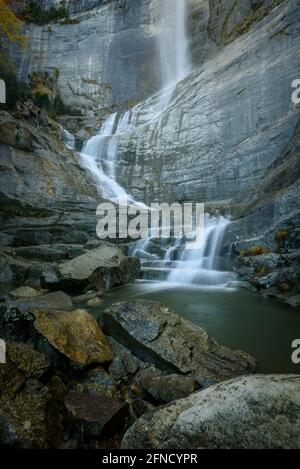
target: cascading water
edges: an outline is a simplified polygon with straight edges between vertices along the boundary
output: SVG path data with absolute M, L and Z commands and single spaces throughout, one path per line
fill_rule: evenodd
M 148 99 L 147 107 L 142 103 L 123 113 L 113 113 L 104 121 L 98 134 L 90 138 L 84 145 L 81 154 L 83 164 L 93 175 L 103 198 L 117 203 L 132 204 L 145 208 L 144 204 L 135 202 L 133 197 L 116 181 L 118 160 L 118 148 L 120 136 L 161 117 L 168 106 L 172 98 L 177 85 L 190 71 L 189 51 L 186 25 L 187 9 L 187 0 L 161 0 L 162 31 L 158 40 L 162 84 L 160 92 Z M 204 246 L 192 250 L 185 247 L 183 239 L 175 239 L 167 249 L 159 245 L 159 255 L 155 251 L 156 242 L 151 239 L 137 241 L 130 250 L 128 254 L 140 257 L 144 271 L 151 275 L 159 273 L 167 282 L 203 285 L 223 285 L 230 279 L 230 274 L 221 268 L 219 256 L 223 238 L 228 222 L 224 217 L 207 217 L 206 222 Z M 69 147 L 75 145 L 72 136 L 64 130 L 64 140 Z
M 163 28 L 162 32 L 159 36 L 159 42 L 160 62 L 162 77 L 162 87 L 160 99 L 160 104 L 161 110 L 165 108 L 170 100 L 176 87 L 177 83 L 184 79 L 190 71 L 189 42 L 187 32 L 187 0 L 162 0 L 162 20 Z
M 205 224 L 204 243 L 197 248 L 191 249 L 183 238 L 174 239 L 169 245 L 167 249 L 159 244 L 154 240 L 149 239 L 136 243 L 129 254 L 138 256 L 142 262 L 143 277 L 148 279 L 163 280 L 169 283 L 179 284 L 194 285 L 209 287 L 216 287 L 224 286 L 236 278 L 231 269 L 227 257 L 222 256 L 222 245 L 224 236 L 229 223 L 227 219 L 222 216 L 215 216 L 205 215 Z
M 171 99 L 177 83 L 185 77 L 189 71 L 189 64 L 188 43 L 186 27 L 186 16 L 187 4 L 186 0 L 162 0 L 161 10 L 162 22 L 162 31 L 159 37 L 159 61 L 162 73 L 162 87 L 158 94 L 149 99 L 148 111 L 143 110 L 143 105 L 138 105 L 122 114 L 114 113 L 108 116 L 101 128 L 98 135 L 91 137 L 84 145 L 81 154 L 83 164 L 93 175 L 104 198 L 116 202 L 135 203 L 133 198 L 116 182 L 116 169 L 118 162 L 118 146 L 119 136 L 160 117 Z
M 226 258 L 221 258 L 222 241 L 229 221 L 222 216 L 213 217 L 205 216 L 205 237 L 203 245 L 196 249 L 183 249 L 175 268 L 171 270 L 167 279 L 169 282 L 190 284 L 207 285 L 224 285 L 232 278 L 232 274 L 224 269 L 226 268 Z

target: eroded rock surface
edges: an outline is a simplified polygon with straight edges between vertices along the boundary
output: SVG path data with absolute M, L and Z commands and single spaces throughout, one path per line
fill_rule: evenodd
M 249 449 L 256 448 L 261 449 L 296 448 L 300 447 L 299 433 L 300 429 L 300 375 L 258 375 L 238 378 L 208 388 L 192 395 L 186 399 L 182 399 L 162 408 L 146 414 L 137 421 L 126 433 L 122 444 L 122 448 L 175 449 L 195 449 L 202 448 L 212 449 L 223 448 L 232 449 L 236 448 Z

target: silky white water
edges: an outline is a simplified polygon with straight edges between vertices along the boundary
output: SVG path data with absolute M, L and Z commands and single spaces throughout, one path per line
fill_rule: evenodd
M 222 270 L 222 259 L 221 255 L 222 243 L 225 232 L 229 222 L 224 216 L 211 217 L 207 215 L 205 219 L 205 236 L 204 243 L 197 249 L 189 249 L 188 246 L 182 250 L 177 267 L 170 272 L 167 279 L 170 282 L 187 284 L 210 285 L 224 285 L 233 277 L 231 273 Z
M 146 107 L 144 102 L 123 113 L 113 113 L 104 120 L 98 134 L 86 141 L 82 149 L 81 158 L 83 166 L 91 172 L 101 195 L 105 199 L 121 204 L 134 204 L 146 208 L 144 204 L 135 202 L 134 197 L 129 194 L 117 181 L 118 150 L 120 137 L 125 134 L 154 120 L 159 119 L 167 108 L 174 94 L 177 84 L 191 71 L 187 30 L 187 0 L 161 0 L 161 32 L 158 37 L 159 54 L 157 58 L 161 71 L 161 89 L 157 94 L 150 98 Z M 164 274 L 168 282 L 175 283 L 206 285 L 224 285 L 230 278 L 230 274 L 222 270 L 218 262 L 223 238 L 228 222 L 225 218 L 220 216 L 214 217 L 206 216 L 205 239 L 204 246 L 199 245 L 198 249 L 189 249 L 185 247 L 183 238 L 174 240 L 168 248 L 161 247 L 159 255 L 153 251 L 153 244 L 151 239 L 137 241 L 128 254 L 140 257 L 142 261 L 144 269 L 149 272 L 160 271 Z M 68 146 L 74 145 L 71 134 L 65 131 L 64 140 Z
M 190 69 L 189 62 L 188 43 L 186 23 L 187 0 L 161 0 L 161 32 L 158 39 L 159 51 L 157 59 L 161 71 L 162 81 L 161 89 L 156 95 L 149 99 L 150 105 L 149 110 L 145 112 L 142 105 L 138 105 L 124 113 L 114 113 L 108 116 L 102 125 L 99 133 L 85 142 L 81 154 L 83 165 L 92 173 L 103 198 L 116 202 L 126 203 L 126 198 L 129 203 L 135 203 L 134 198 L 125 191 L 116 180 L 117 175 L 119 137 L 135 128 L 148 123 L 159 118 L 169 103 L 178 82 L 186 76 Z
M 162 31 L 158 38 L 159 44 L 160 63 L 162 78 L 162 87 L 160 101 L 160 106 L 163 111 L 172 97 L 174 91 L 178 82 L 182 80 L 187 76 L 191 69 L 189 51 L 189 44 L 187 30 L 187 0 L 162 0 Z

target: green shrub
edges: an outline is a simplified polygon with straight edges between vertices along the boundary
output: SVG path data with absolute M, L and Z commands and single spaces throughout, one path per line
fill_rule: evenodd
M 58 8 L 52 7 L 49 9 L 45 10 L 42 6 L 38 5 L 38 1 L 30 1 L 24 12 L 25 21 L 39 25 L 44 25 L 51 22 L 55 22 L 69 17 L 67 9 L 62 7 Z

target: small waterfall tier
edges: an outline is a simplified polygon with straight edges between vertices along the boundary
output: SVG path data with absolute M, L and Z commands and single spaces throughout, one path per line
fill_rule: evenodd
M 204 243 L 197 248 L 190 249 L 183 238 L 174 239 L 171 243 L 167 244 L 167 240 L 150 239 L 144 240 L 140 240 L 131 247 L 129 254 L 140 258 L 142 265 L 143 279 L 166 281 L 170 283 L 203 286 L 224 286 L 229 282 L 235 278 L 235 276 L 231 269 L 230 260 L 222 251 L 222 243 L 229 221 L 222 216 L 215 216 L 205 215 L 205 226 Z

